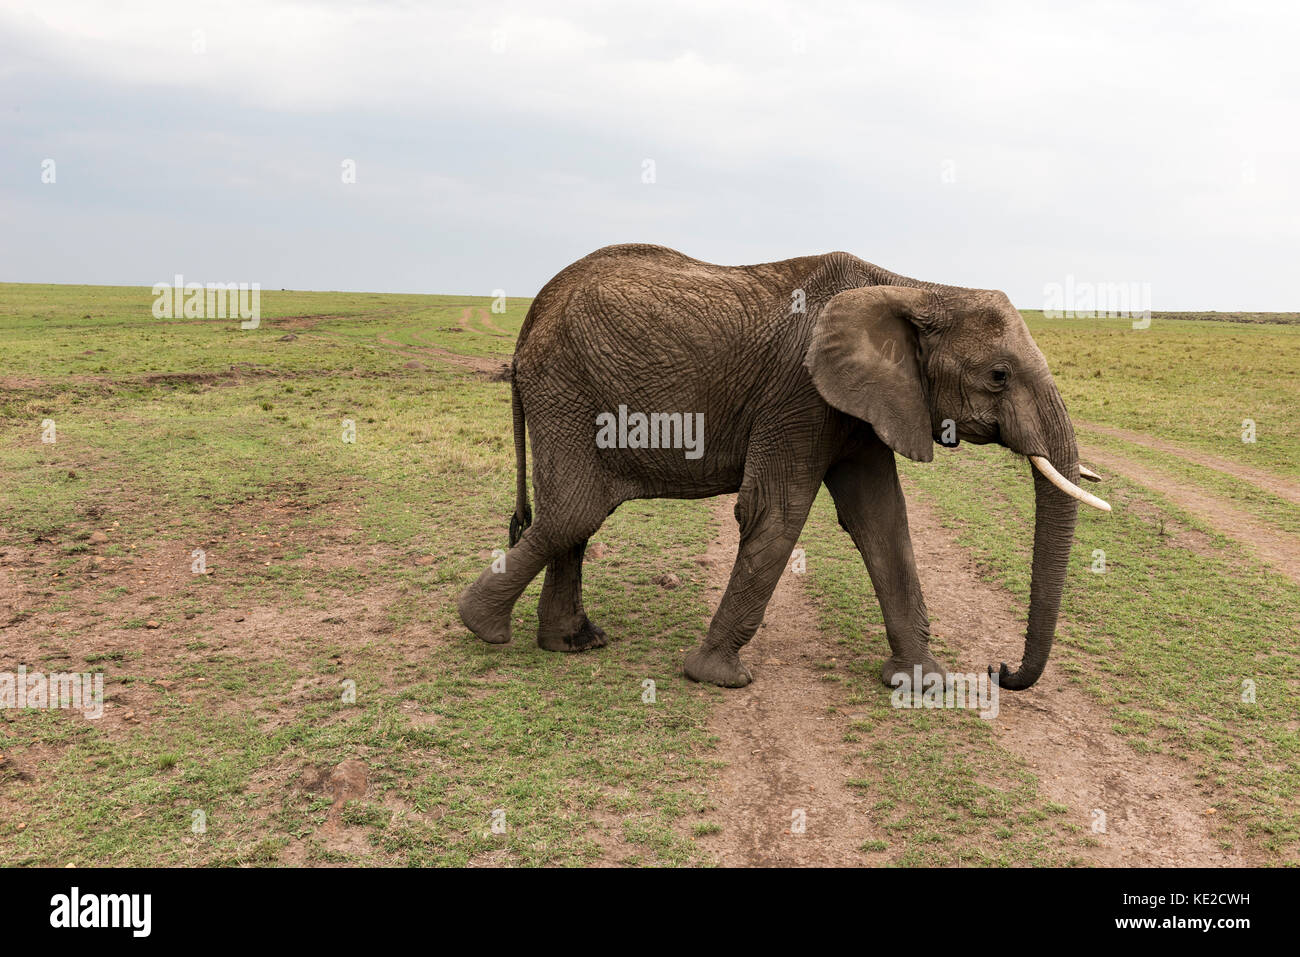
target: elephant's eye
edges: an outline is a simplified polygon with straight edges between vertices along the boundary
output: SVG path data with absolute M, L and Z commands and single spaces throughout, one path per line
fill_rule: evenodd
M 991 376 L 992 383 L 999 388 L 1005 386 L 1008 380 L 1008 373 L 1006 369 L 992 369 Z

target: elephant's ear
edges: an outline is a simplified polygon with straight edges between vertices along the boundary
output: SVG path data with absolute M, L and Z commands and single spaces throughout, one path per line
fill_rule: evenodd
M 831 298 L 817 320 L 805 362 L 816 388 L 828 403 L 839 410 L 870 423 L 879 437 L 893 450 L 913 460 L 927 462 L 933 459 L 931 415 L 927 399 L 928 389 L 921 368 L 918 334 L 936 315 L 936 299 L 933 293 L 908 287 L 878 286 L 850 289 Z

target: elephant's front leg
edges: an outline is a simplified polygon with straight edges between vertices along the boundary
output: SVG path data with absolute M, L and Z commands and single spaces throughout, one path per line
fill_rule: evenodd
M 738 495 L 735 512 L 741 531 L 739 550 L 728 585 L 702 644 L 686 657 L 684 671 L 689 678 L 726 687 L 742 687 L 752 682 L 752 674 L 739 658 L 739 651 L 749 640 L 762 622 L 766 607 L 786 566 L 807 516 L 817 487 L 792 487 L 788 484 L 747 475 Z
M 922 666 L 922 674 L 946 676 L 946 669 L 931 656 L 929 620 L 916 568 L 907 520 L 906 505 L 898 478 L 893 452 L 873 436 L 869 445 L 850 459 L 839 462 L 828 472 L 825 481 L 835 503 L 841 526 L 849 533 L 865 561 L 884 618 L 891 656 L 882 666 L 882 681 L 892 685 L 895 674 L 906 674 L 910 682 L 916 665 Z

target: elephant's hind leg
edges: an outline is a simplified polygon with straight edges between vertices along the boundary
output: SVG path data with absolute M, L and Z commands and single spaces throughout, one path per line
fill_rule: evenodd
M 587 538 L 598 529 L 613 506 L 603 488 L 600 495 L 592 495 L 589 489 L 578 489 L 562 499 L 539 498 L 537 519 L 501 561 L 493 562 L 461 596 L 458 607 L 461 619 L 473 633 L 486 642 L 498 644 L 511 641 L 511 615 L 514 604 L 527 586 L 545 566 L 553 563 L 553 573 L 548 574 L 539 615 L 548 636 L 561 630 L 566 619 L 581 611 L 580 580 L 581 559 Z M 568 637 L 578 637 L 580 647 L 570 647 L 563 650 L 581 650 L 585 647 L 599 647 L 593 640 L 581 642 L 581 627 Z M 598 643 L 604 643 L 602 632 Z
M 582 567 L 587 543 L 586 538 L 571 547 L 562 555 L 552 560 L 548 566 L 538 611 L 539 618 L 538 645 L 546 650 L 566 652 L 584 651 L 604 646 L 607 642 L 604 631 L 592 624 L 586 615 L 582 600 Z
M 504 557 L 495 561 L 462 593 L 457 606 L 462 621 L 479 639 L 492 644 L 504 644 L 511 640 L 511 613 L 515 603 L 529 583 L 545 565 L 554 549 L 545 535 L 535 534 L 539 526 L 533 525 Z

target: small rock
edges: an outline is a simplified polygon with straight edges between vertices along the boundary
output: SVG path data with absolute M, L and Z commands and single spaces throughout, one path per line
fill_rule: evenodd
M 294 333 L 290 333 L 278 338 L 277 342 L 278 341 L 284 342 L 293 341 L 298 338 Z
M 160 623 L 155 620 L 148 620 L 146 623 L 146 628 L 152 629 L 156 629 L 160 627 Z
M 100 530 L 94 530 L 89 537 L 89 542 L 92 544 L 103 544 L 109 541 L 107 534 Z
M 671 572 L 652 579 L 654 583 L 659 585 L 666 590 L 671 590 L 680 587 L 681 581 L 679 577 Z

